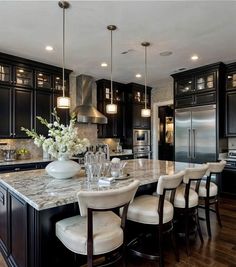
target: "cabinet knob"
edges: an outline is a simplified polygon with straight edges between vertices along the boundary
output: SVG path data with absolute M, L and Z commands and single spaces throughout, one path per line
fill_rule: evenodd
M 15 168 L 14 171 L 20 171 L 20 168 Z

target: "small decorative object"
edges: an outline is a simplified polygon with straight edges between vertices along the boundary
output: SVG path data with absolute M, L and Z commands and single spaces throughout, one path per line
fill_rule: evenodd
M 18 149 L 16 153 L 17 153 L 17 155 L 18 159 L 23 160 L 29 159 L 30 157 L 30 152 L 29 150 L 25 148 L 20 148 L 22 149 Z
M 40 122 L 48 128 L 48 138 L 42 135 L 38 135 L 34 130 L 31 131 L 22 127 L 21 130 L 26 132 L 26 134 L 34 139 L 34 143 L 39 147 L 42 147 L 44 151 L 51 155 L 59 160 L 54 161 L 47 165 L 46 170 L 48 174 L 58 179 L 66 179 L 72 177 L 79 172 L 80 168 L 79 164 L 69 159 L 73 156 L 85 152 L 87 147 L 90 146 L 88 139 L 79 139 L 77 134 L 77 130 L 75 126 L 76 118 L 74 114 L 72 116 L 69 125 L 66 126 L 60 123 L 60 119 L 57 115 L 55 108 L 52 114 L 54 118 L 54 123 L 49 123 L 41 117 L 36 117 Z

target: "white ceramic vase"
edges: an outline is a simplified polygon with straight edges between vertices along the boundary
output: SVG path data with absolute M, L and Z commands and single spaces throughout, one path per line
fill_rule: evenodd
M 53 177 L 57 179 L 66 179 L 71 178 L 79 172 L 81 168 L 79 164 L 74 161 L 68 159 L 68 157 L 63 157 L 58 158 L 58 160 L 52 162 L 47 165 L 45 169 L 48 174 Z

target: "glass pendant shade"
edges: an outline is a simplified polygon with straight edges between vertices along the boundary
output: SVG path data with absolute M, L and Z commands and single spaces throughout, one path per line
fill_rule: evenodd
M 151 115 L 151 110 L 147 108 L 143 108 L 145 109 L 141 109 L 141 116 L 144 117 L 150 117 Z
M 57 97 L 57 108 L 65 109 L 69 109 L 70 107 L 70 99 L 69 97 L 65 97 L 61 96 L 63 97 Z
M 106 113 L 111 114 L 116 114 L 117 112 L 117 105 L 115 104 L 107 104 L 106 107 Z

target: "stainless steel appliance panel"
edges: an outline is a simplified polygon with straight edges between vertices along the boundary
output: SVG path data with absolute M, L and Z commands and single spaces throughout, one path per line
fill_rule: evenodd
M 216 161 L 216 109 L 211 107 L 206 109 L 200 108 L 202 109 L 192 109 L 192 132 L 191 130 L 192 137 L 192 147 L 191 151 L 192 153 L 191 158 L 192 156 L 192 162 L 197 163 L 202 163 L 210 161 Z
M 150 130 L 138 129 L 134 129 L 133 132 L 133 146 L 150 146 Z
M 190 162 L 191 160 L 191 110 L 190 110 L 184 109 L 186 110 L 175 110 L 175 161 L 186 162 Z

